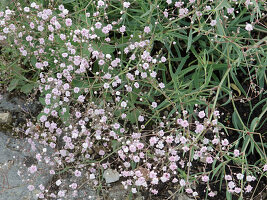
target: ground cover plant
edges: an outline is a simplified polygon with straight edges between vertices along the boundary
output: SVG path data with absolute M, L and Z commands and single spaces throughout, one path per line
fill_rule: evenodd
M 58 187 L 65 184 L 63 177 L 68 174 L 78 177 L 82 176 L 98 190 L 100 198 L 103 191 L 109 187 L 102 176 L 105 170 L 112 169 L 119 173 L 119 181 L 129 193 L 127 198 L 134 199 L 137 193 L 141 193 L 145 199 L 172 199 L 179 193 L 184 193 L 194 199 L 252 199 L 261 195 L 266 188 L 267 163 L 266 156 L 266 120 L 267 106 L 266 91 L 267 41 L 266 2 L 262 0 L 191 0 L 187 1 L 161 0 L 90 0 L 53 0 L 48 1 L 12 1 L 3 5 L 0 14 L 1 66 L 1 86 L 9 92 L 21 92 L 37 100 L 43 105 L 37 116 L 29 117 L 16 133 L 37 141 L 53 150 L 53 155 L 48 156 L 46 150 L 36 156 L 38 162 L 45 162 L 55 178 L 55 182 L 42 188 L 38 195 L 39 199 L 64 199 L 67 191 Z M 74 182 L 67 185 L 74 198 L 81 186 Z M 37 176 L 40 170 L 34 165 L 24 169 L 32 176 Z M 28 188 L 31 192 L 35 188 L 29 182 Z

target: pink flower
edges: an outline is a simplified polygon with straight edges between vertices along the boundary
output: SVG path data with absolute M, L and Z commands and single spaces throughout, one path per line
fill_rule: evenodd
M 130 2 L 124 2 L 123 5 L 124 8 L 129 8 L 130 4 Z
M 204 129 L 204 126 L 202 124 L 198 124 L 196 127 L 196 128 L 195 132 L 198 133 L 202 133 Z
M 227 12 L 228 14 L 232 14 L 234 12 L 234 8 L 227 8 Z
M 134 145 L 130 145 L 129 148 L 130 151 L 132 152 L 136 152 L 136 146 Z
M 181 187 L 184 187 L 186 184 L 185 180 L 183 179 L 182 178 L 179 182 Z
M 229 143 L 230 142 L 226 139 L 224 139 L 223 141 L 222 139 L 222 144 L 223 146 L 227 146 Z
M 164 62 L 162 63 L 166 62 L 167 59 L 163 56 L 161 58 L 161 62 Z
M 177 183 L 178 181 L 177 177 L 176 179 L 175 177 L 172 181 L 172 183 Z
M 212 191 L 207 194 L 211 197 L 214 197 L 216 195 L 215 192 Z
M 183 135 L 180 139 L 180 141 L 183 145 L 184 144 L 188 141 L 187 140 Z
M 189 126 L 189 124 L 187 120 L 183 120 L 181 123 L 181 126 L 185 128 Z
M 162 182 L 165 182 L 169 180 L 170 176 L 170 174 L 168 173 L 164 173 L 162 177 L 160 178 Z
M 176 164 L 175 163 L 171 163 L 169 167 L 172 171 L 176 170 L 178 168 Z
M 211 20 L 211 21 L 210 25 L 213 26 L 215 26 L 217 22 L 216 20 Z
M 151 104 L 152 108 L 156 108 L 157 107 L 157 103 L 156 102 L 152 102 L 152 106 Z
M 235 190 L 233 190 L 237 193 L 240 193 L 241 192 L 241 188 L 235 187 Z
M 29 12 L 30 10 L 30 8 L 29 7 L 25 7 L 24 10 L 25 12 Z
M 30 42 L 31 41 L 33 40 L 33 37 L 29 35 L 29 36 L 26 37 L 26 41 Z
M 246 178 L 247 181 L 250 182 L 255 180 L 256 178 L 253 176 L 248 175 Z
M 204 111 L 200 111 L 198 114 L 199 118 L 201 118 L 201 119 L 205 117 L 205 112 Z
M 66 26 L 70 27 L 72 24 L 72 20 L 69 18 L 68 17 L 65 21 Z
M 132 193 L 137 193 L 137 192 L 136 188 L 132 188 Z
M 143 122 L 144 120 L 144 116 L 140 115 L 138 117 L 138 121 Z
M 41 123 L 42 122 L 45 122 L 47 120 L 47 116 L 46 115 L 42 115 L 40 118 Z
M 203 177 L 201 178 L 203 182 L 208 182 L 209 181 L 209 177 L 207 175 L 203 175 L 205 176 L 201 176 Z
M 121 107 L 125 108 L 127 105 L 128 104 L 124 101 L 121 102 Z
M 253 26 L 251 24 L 247 23 L 245 29 L 250 32 L 251 31 L 253 30 Z
M 167 4 L 171 4 L 172 2 L 172 0 L 166 0 Z
M 126 31 L 126 27 L 124 25 L 120 27 L 120 32 L 122 33 Z
M 80 177 L 81 176 L 81 172 L 79 170 L 75 170 L 74 174 L 75 174 L 76 177 Z
M 32 165 L 32 166 L 28 168 L 28 171 L 33 174 L 34 173 L 38 170 L 37 169 L 36 165 Z
M 146 26 L 144 29 L 144 31 L 145 33 L 149 33 L 151 30 L 149 26 Z
M 247 187 L 245 187 L 245 192 L 248 193 L 252 191 L 253 187 L 251 185 L 247 185 Z
M 228 184 L 228 186 L 231 190 L 232 189 L 236 186 L 234 182 L 232 181 L 231 180 Z
M 150 145 L 150 146 L 154 146 L 158 141 L 158 138 L 156 137 L 151 137 L 149 141 Z
M 104 2 L 105 1 L 99 0 L 98 3 L 99 8 L 100 7 L 105 5 Z
M 104 154 L 105 156 L 105 151 L 104 150 L 100 150 L 99 153 L 99 155 L 103 156 Z
M 78 101 L 82 103 L 84 102 L 85 98 L 83 95 L 81 95 L 78 97 Z
M 162 89 L 165 88 L 165 84 L 163 83 L 159 83 L 159 87 Z
M 65 195 L 65 191 L 61 190 L 58 192 L 58 196 L 60 197 L 64 197 Z
M 99 29 L 103 26 L 102 25 L 100 22 L 97 22 L 95 25 L 96 28 Z
M 231 175 L 225 175 L 225 180 L 229 180 L 227 181 L 231 180 L 232 180 L 232 179 Z
M 73 183 L 70 185 L 68 186 L 72 188 L 72 189 L 76 189 L 77 187 L 77 183 Z
M 158 184 L 159 179 L 155 177 L 155 178 L 152 179 L 151 184 L 156 185 Z
M 188 188 L 185 190 L 188 194 L 192 194 L 193 192 L 194 191 L 190 188 Z
M 213 158 L 211 157 L 207 157 L 206 160 L 206 162 L 210 164 L 213 163 Z
M 234 152 L 234 156 L 237 157 L 238 157 L 240 153 L 239 150 L 235 149 Z
M 214 116 L 219 116 L 220 115 L 219 111 L 215 110 L 214 112 Z
M 140 160 L 141 159 L 137 156 L 133 156 L 133 161 L 135 162 L 139 162 Z
M 237 176 L 237 179 L 242 180 L 244 176 L 243 174 L 239 173 L 235 176 Z
M 27 187 L 29 191 L 32 191 L 36 188 L 32 185 L 30 185 Z
M 158 190 L 154 189 L 152 189 L 151 192 L 152 193 L 155 195 L 158 194 Z

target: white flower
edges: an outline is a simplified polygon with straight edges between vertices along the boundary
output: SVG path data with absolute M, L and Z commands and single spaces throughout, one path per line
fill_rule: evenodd
M 239 173 L 235 176 L 237 176 L 237 179 L 242 180 L 244 176 L 243 174 Z
M 204 118 L 205 116 L 205 112 L 204 111 L 200 111 L 198 115 L 200 119 L 201 118 Z
M 210 25 L 213 26 L 215 26 L 217 22 L 215 21 L 217 20 L 211 20 L 211 21 Z
M 184 179 L 181 179 L 179 183 L 180 183 L 181 187 L 183 187 L 187 184 L 186 183 Z
M 235 187 L 235 183 L 232 181 L 231 180 L 228 184 L 228 186 L 231 190 L 232 189 Z
M 56 183 L 57 187 L 58 186 L 63 182 L 61 180 L 57 180 Z
M 124 2 L 123 5 L 124 8 L 129 8 L 130 4 L 130 2 Z
M 253 30 L 253 26 L 251 24 L 247 23 L 245 29 L 248 31 L 252 31 Z
M 121 107 L 125 108 L 127 105 L 128 104 L 124 101 L 121 102 Z
M 145 34 L 146 33 L 149 33 L 151 31 L 150 27 L 146 26 L 144 29 Z
M 157 106 L 157 103 L 156 102 L 152 102 L 152 105 L 150 105 L 154 108 L 158 107 Z
M 166 0 L 167 4 L 171 4 L 172 2 L 172 0 L 167 0 L 167 2 Z

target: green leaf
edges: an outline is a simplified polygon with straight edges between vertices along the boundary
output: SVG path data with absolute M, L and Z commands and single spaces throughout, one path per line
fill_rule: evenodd
M 101 46 L 101 51 L 105 54 L 109 54 L 114 52 L 115 50 L 115 48 L 114 47 L 110 45 L 105 44 Z
M 65 4 L 75 2 L 75 0 L 63 0 L 63 4 Z
M 30 93 L 34 88 L 36 86 L 33 84 L 28 83 L 28 84 L 23 85 L 21 88 L 21 92 L 25 93 L 26 94 Z
M 227 200 L 232 200 L 232 194 L 231 193 L 227 191 L 226 194 L 226 196 Z
M 12 91 L 13 90 L 18 86 L 19 80 L 20 79 L 13 79 L 10 83 L 8 89 L 8 91 Z
M 69 125 L 69 121 L 70 117 L 69 107 L 65 107 L 66 109 L 66 113 L 65 111 L 62 115 L 62 110 L 63 112 L 62 108 L 59 112 L 59 115 L 63 123 L 66 124 L 67 127 Z
M 139 111 L 135 109 L 136 110 L 134 110 L 128 114 L 128 120 L 132 123 L 136 123 L 137 121 L 137 116 L 141 115 L 140 114 L 140 112 Z
M 192 43 L 192 36 L 193 32 L 192 34 L 192 29 L 191 27 L 189 34 L 187 46 L 186 52 L 188 52 L 190 50 Z
M 95 32 L 97 36 L 101 37 L 105 37 L 108 36 L 104 33 L 103 33 L 101 29 L 95 29 Z
M 134 161 L 130 161 L 132 170 L 134 170 L 136 167 L 136 163 Z
M 215 178 L 214 177 L 217 173 L 223 166 L 223 163 L 220 163 L 214 170 L 214 166 L 212 166 L 213 170 L 213 174 L 211 179 Z
M 120 145 L 118 141 L 116 140 L 112 140 L 111 142 L 113 143 L 111 144 L 112 146 L 113 151 L 115 151 L 119 146 Z
M 226 35 L 225 32 L 224 28 L 222 24 L 219 16 L 220 16 L 218 12 L 216 14 L 216 24 L 217 30 L 220 35 L 225 36 Z
M 189 57 L 189 55 L 186 56 L 182 58 L 180 63 L 175 73 L 175 76 L 179 74 L 179 73 L 182 69 L 185 63 Z
M 37 62 L 37 60 L 35 56 L 33 56 L 31 57 L 31 61 L 30 61 L 32 66 L 35 66 Z
M 254 132 L 254 131 L 257 126 L 260 119 L 257 117 L 255 117 L 252 121 L 250 127 L 250 131 L 253 132 Z
M 239 118 L 237 113 L 236 112 L 235 110 L 232 115 L 232 120 L 233 124 L 236 129 L 242 129 L 242 127 L 243 129 L 242 124 Z
M 225 7 L 227 8 L 231 8 L 231 6 L 228 2 L 227 0 L 224 0 L 220 2 L 219 0 L 220 4 L 214 9 L 217 11 L 218 11 Z

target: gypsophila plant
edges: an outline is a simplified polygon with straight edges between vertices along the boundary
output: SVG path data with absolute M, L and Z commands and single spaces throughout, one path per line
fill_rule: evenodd
M 264 125 L 267 109 L 264 88 L 267 82 L 266 73 L 266 5 L 264 1 L 215 0 L 211 1 L 198 0 L 180 1 L 164 0 L 146 1 L 140 0 L 118 1 L 112 0 L 72 1 L 65 0 L 46 3 L 14 3 L 0 12 L 0 40 L 9 43 L 1 49 L 3 75 L 9 83 L 9 91 L 19 89 L 25 93 L 35 93 L 43 107 L 36 119 L 28 119 L 25 134 L 34 148 L 34 140 L 47 147 L 41 154 L 36 154 L 37 160 L 46 164 L 50 171 L 57 179 L 53 185 L 40 187 L 41 192 L 37 194 L 40 199 L 64 199 L 69 191 L 75 198 L 80 187 L 76 182 L 64 183 L 64 174 L 70 174 L 75 177 L 84 177 L 100 191 L 102 187 L 110 186 L 104 182 L 103 172 L 108 169 L 116 170 L 119 174 L 121 183 L 133 196 L 138 192 L 149 192 L 148 198 L 155 199 L 164 192 L 164 188 L 171 187 L 172 192 L 167 199 L 174 198 L 175 194 L 184 192 L 195 199 L 213 199 L 220 193 L 225 194 L 224 199 L 254 197 L 260 180 L 266 180 L 267 167 L 265 150 L 266 146 L 260 131 Z M 254 118 L 245 122 L 237 108 L 237 102 L 249 102 L 252 117 L 255 108 L 261 107 L 260 113 Z M 233 107 L 233 127 L 228 127 L 225 123 L 220 107 L 231 103 Z M 40 173 L 35 164 L 23 169 L 33 176 Z M 246 156 L 257 153 L 257 159 L 252 161 Z M 68 189 L 50 189 L 64 184 Z M 260 98 L 258 105 L 250 102 L 255 98 Z M 34 186 L 29 182 L 28 191 L 34 191 Z M 248 90 L 242 85 L 246 81 L 250 82 Z M 231 137 L 229 131 L 235 131 L 236 137 Z M 239 73 L 243 73 L 242 80 L 238 78 Z

